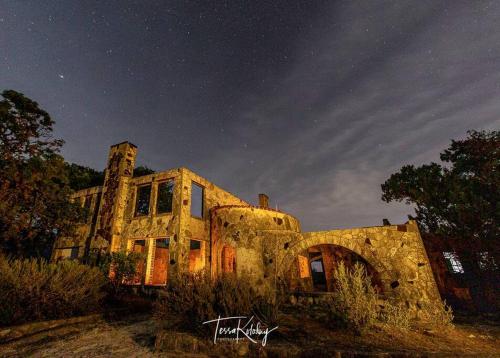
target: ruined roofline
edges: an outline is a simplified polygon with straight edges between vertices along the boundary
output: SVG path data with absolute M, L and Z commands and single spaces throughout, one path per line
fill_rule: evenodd
M 298 218 L 293 215 L 283 211 L 270 208 L 271 207 L 254 206 L 256 205 L 247 204 L 249 205 L 226 205 L 216 206 L 211 208 L 209 211 L 214 213 L 220 209 L 224 209 L 239 208 L 255 209 L 269 211 L 286 215 L 294 219 L 298 222 L 300 223 L 300 219 L 299 221 Z
M 346 231 L 350 230 L 367 229 L 374 229 L 385 228 L 391 230 L 398 231 L 402 231 L 398 229 L 403 226 L 405 227 L 415 225 L 418 229 L 418 226 L 414 220 L 410 220 L 402 224 L 381 225 L 365 226 L 358 227 L 342 228 L 335 228 L 327 230 L 311 231 L 303 232 L 306 233 L 325 233 L 333 231 Z
M 211 184 L 216 188 L 229 194 L 240 200 L 244 203 L 249 206 L 253 206 L 245 200 L 242 199 L 237 195 L 215 184 L 211 181 L 200 175 L 190 169 L 186 167 L 180 167 L 179 169 L 187 171 L 196 176 Z M 246 205 L 241 205 L 244 206 Z
M 182 168 L 183 167 L 179 167 L 177 168 L 173 168 L 156 172 L 139 176 L 132 176 L 130 180 L 131 180 L 132 183 L 143 180 L 151 178 L 153 180 L 155 177 L 160 176 L 167 175 L 167 176 L 174 172 L 181 172 Z

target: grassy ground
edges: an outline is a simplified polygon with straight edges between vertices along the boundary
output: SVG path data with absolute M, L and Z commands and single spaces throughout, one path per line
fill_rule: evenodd
M 338 329 L 334 330 L 328 328 L 323 324 L 298 312 L 285 314 L 281 320 L 280 327 L 269 336 L 269 347 L 281 347 L 286 351 L 292 351 L 292 347 L 302 350 L 304 355 L 320 357 L 332 356 L 337 352 L 354 352 L 389 353 L 399 356 L 443 356 L 500 357 L 500 327 L 493 322 L 483 319 L 478 320 L 470 317 L 458 317 L 459 322 L 454 329 L 448 331 L 436 330 L 430 331 L 423 328 L 408 330 L 399 330 L 381 326 L 361 336 L 357 336 L 347 331 Z M 161 356 L 189 356 L 190 352 L 154 353 L 154 343 L 156 326 L 150 314 L 139 314 L 126 317 L 122 319 L 108 319 L 43 333 L 0 346 L 0 357 L 64 357 L 71 356 L 114 357 L 133 356 L 138 357 Z

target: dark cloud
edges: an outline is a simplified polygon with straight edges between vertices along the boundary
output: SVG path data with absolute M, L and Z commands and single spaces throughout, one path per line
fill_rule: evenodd
M 64 154 L 70 160 L 100 168 L 104 166 L 108 145 L 127 139 L 140 146 L 139 161 L 156 169 L 187 166 L 247 200 L 255 201 L 257 192 L 269 192 L 272 204 L 299 217 L 305 229 L 377 225 L 384 216 L 395 222 L 403 221 L 411 209 L 401 204 L 384 204 L 380 199 L 380 184 L 403 164 L 435 161 L 451 138 L 463 137 L 468 129 L 499 128 L 500 60 L 500 5 L 496 2 L 443 1 L 299 2 L 179 2 L 113 3 L 67 2 L 42 7 L 38 2 L 7 2 L 0 16 L 0 82 L 2 86 L 17 89 L 38 100 L 57 119 L 57 134 L 67 141 Z

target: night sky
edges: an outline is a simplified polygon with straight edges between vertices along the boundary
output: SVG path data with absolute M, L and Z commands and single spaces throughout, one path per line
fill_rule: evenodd
M 420 164 L 439 160 L 438 153 L 454 138 L 464 137 L 467 129 L 499 129 L 500 121 L 500 2 L 496 1 L 236 1 L 14 1 L 0 0 L 0 89 L 14 89 L 39 102 L 56 120 L 55 135 L 67 141 L 62 152 L 67 160 L 98 169 L 104 168 L 109 146 L 127 139 L 139 147 L 138 163 L 159 170 L 185 166 L 253 204 L 259 192 L 269 193 L 271 204 L 300 218 L 305 230 L 358 226 L 381 225 L 382 217 L 396 223 L 404 222 L 412 209 L 402 204 L 382 203 L 380 184 L 404 164 Z

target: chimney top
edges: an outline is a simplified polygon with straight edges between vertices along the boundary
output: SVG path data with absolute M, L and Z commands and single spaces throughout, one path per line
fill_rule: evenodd
M 128 141 L 124 141 L 113 145 L 110 146 L 113 147 L 119 146 L 123 144 L 128 144 L 133 147 L 136 148 L 138 147 L 132 143 Z
M 265 208 L 269 208 L 269 197 L 265 194 L 261 193 L 258 195 L 259 203 L 259 207 Z

